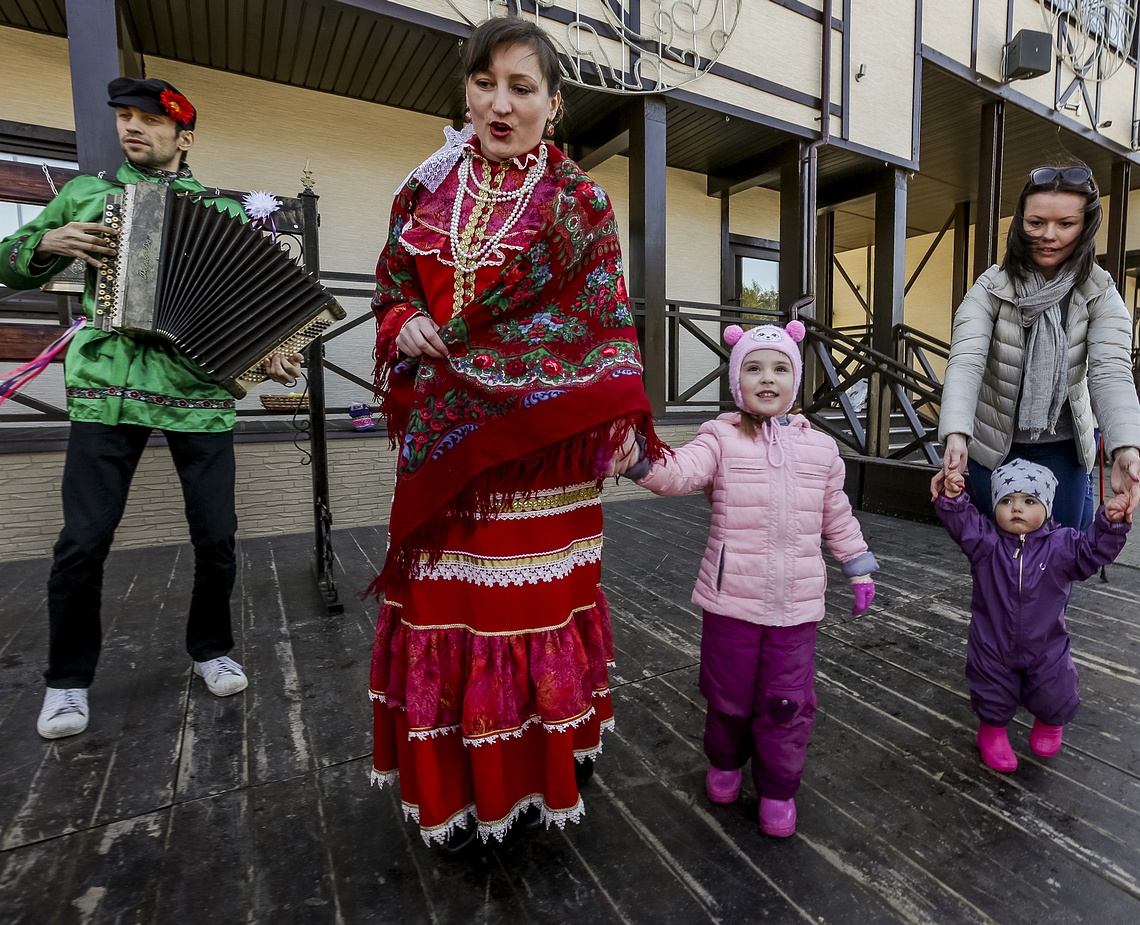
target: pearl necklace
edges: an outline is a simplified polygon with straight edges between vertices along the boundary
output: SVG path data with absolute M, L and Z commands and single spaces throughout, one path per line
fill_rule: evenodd
M 468 191 L 471 184 L 473 152 L 469 148 L 464 150 L 458 173 L 458 187 L 453 206 L 449 230 L 449 239 L 456 268 L 462 272 L 469 273 L 481 267 L 495 265 L 493 257 L 500 243 L 511 231 L 528 206 L 536 186 L 544 174 L 547 161 L 547 146 L 540 143 L 537 161 L 530 166 L 522 184 L 517 190 L 505 191 L 491 188 L 475 177 L 474 192 Z M 483 203 L 514 202 L 513 208 L 497 232 L 472 249 L 464 247 L 460 231 L 460 224 L 463 201 L 469 194 L 474 199 L 476 209 Z

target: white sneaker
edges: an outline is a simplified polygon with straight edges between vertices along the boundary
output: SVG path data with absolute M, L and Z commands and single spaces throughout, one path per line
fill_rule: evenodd
M 89 718 L 88 690 L 79 688 L 63 689 L 47 688 L 42 708 L 37 721 L 37 731 L 45 739 L 55 739 L 82 733 L 87 727 Z
M 202 677 L 211 693 L 220 697 L 233 695 L 247 688 L 248 680 L 240 664 L 225 655 L 217 658 L 202 662 L 194 662 L 194 673 Z

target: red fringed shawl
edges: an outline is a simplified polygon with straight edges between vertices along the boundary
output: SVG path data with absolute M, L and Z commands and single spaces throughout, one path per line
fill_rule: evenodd
M 606 194 L 569 158 L 550 146 L 548 167 L 556 187 L 530 248 L 506 260 L 497 279 L 438 331 L 451 354 L 443 361 L 424 356 L 416 365 L 398 362 L 391 338 L 377 342 L 376 388 L 393 446 L 400 448 L 387 563 L 373 590 L 396 575 L 413 576 L 424 557 L 436 561 L 450 520 L 457 517 L 472 524 L 527 491 L 538 475 L 570 484 L 598 479 L 605 464 L 631 428 L 646 436 L 650 456 L 659 459 L 664 449 L 656 437 L 641 377 L 642 365 L 622 270 L 616 220 Z M 379 322 L 392 311 L 428 310 L 413 258 L 400 246 L 399 237 L 412 216 L 419 184 L 413 177 L 398 193 L 393 209 L 388 241 L 379 261 L 373 307 Z

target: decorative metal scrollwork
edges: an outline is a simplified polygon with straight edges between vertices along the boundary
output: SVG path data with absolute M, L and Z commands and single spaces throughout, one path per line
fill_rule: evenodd
M 1048 31 L 1056 37 L 1058 54 L 1080 80 L 1088 82 L 1104 81 L 1116 73 L 1124 61 L 1132 44 L 1136 29 L 1139 0 L 1042 0 L 1042 11 Z
M 621 93 L 660 92 L 682 86 L 704 75 L 722 55 L 737 26 L 743 0 L 584 0 L 485 0 L 486 16 L 517 15 L 531 18 L 545 27 L 560 51 L 563 76 L 567 82 L 604 92 Z M 454 0 L 448 2 L 467 22 L 475 25 Z M 640 10 L 640 22 L 634 23 L 634 10 Z

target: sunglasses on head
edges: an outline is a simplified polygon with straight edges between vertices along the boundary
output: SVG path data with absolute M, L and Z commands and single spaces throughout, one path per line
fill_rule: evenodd
M 1040 167 L 1033 169 L 1030 173 L 1030 180 L 1033 185 L 1046 185 L 1054 182 L 1058 179 L 1065 183 L 1076 185 L 1088 184 L 1092 177 L 1092 171 L 1087 166 L 1076 166 L 1062 167 Z

